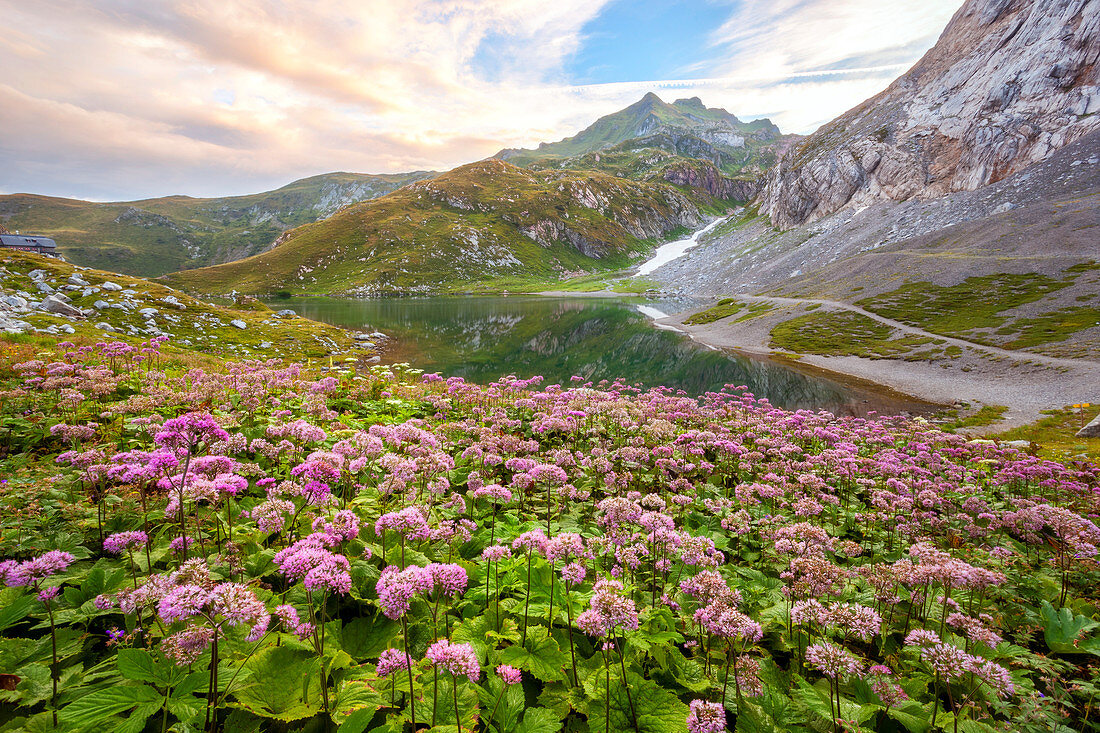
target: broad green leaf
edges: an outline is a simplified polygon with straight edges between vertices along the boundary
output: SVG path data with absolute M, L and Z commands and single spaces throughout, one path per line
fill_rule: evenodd
M 333 707 L 333 718 L 339 722 L 346 716 L 355 715 L 361 713 L 368 713 L 367 722 L 372 717 L 375 711 L 388 704 L 387 700 L 364 680 L 353 680 L 342 685 L 336 695 Z
M 780 729 L 775 720 L 760 706 L 748 700 L 743 700 L 736 721 L 736 733 L 777 733 Z
M 792 692 L 793 699 L 811 713 L 831 723 L 835 714 L 828 691 L 811 685 L 800 676 L 795 678 L 796 686 Z
M 1044 638 L 1049 648 L 1056 653 L 1088 653 L 1100 655 L 1100 637 L 1086 638 L 1087 633 L 1098 627 L 1100 623 L 1081 615 L 1076 615 L 1068 608 L 1055 609 L 1048 601 L 1043 601 L 1041 612 L 1044 622 Z
M 99 730 L 105 720 L 119 713 L 130 710 L 142 705 L 159 705 L 164 699 L 154 688 L 146 685 L 128 686 L 120 685 L 99 690 L 78 698 L 61 710 L 59 717 L 75 730 L 79 730 L 94 726 Z
M 252 682 L 234 693 L 238 705 L 256 715 L 286 722 L 291 722 L 312 716 L 321 709 L 321 702 L 318 660 L 308 649 L 285 645 L 277 647 L 269 647 L 258 652 L 246 665 L 252 676 Z
M 672 692 L 659 686 L 654 682 L 628 672 L 629 699 L 627 693 L 627 686 L 621 684 L 612 684 L 610 694 L 610 726 L 605 725 L 607 718 L 607 698 L 602 687 L 598 688 L 598 695 L 587 701 L 586 710 L 591 733 L 608 733 L 634 730 L 630 702 L 637 720 L 637 733 L 683 733 L 689 708 Z
M 365 708 L 353 712 L 341 723 L 338 729 L 338 733 L 364 733 L 375 715 L 376 710 Z
M 561 727 L 560 721 L 553 711 L 540 707 L 528 708 L 516 729 L 516 733 L 556 733 Z
M 341 647 L 357 661 L 374 660 L 386 649 L 397 646 L 401 628 L 400 624 L 387 618 L 381 613 L 372 618 L 364 617 L 356 618 L 344 626 L 341 632 Z
M 888 715 L 905 726 L 912 733 L 925 733 L 931 728 L 930 715 L 929 711 L 912 699 L 888 710 Z
M 499 677 L 495 677 L 488 683 L 488 688 L 478 686 L 477 690 L 483 710 L 482 716 L 489 722 L 494 721 L 499 730 L 506 731 L 511 730 L 515 725 L 523 711 L 525 702 L 522 685 L 506 685 Z M 493 716 L 492 721 L 487 720 L 491 712 Z
M 565 679 L 564 668 L 570 664 L 567 656 L 553 639 L 543 636 L 537 640 L 531 640 L 529 631 L 528 648 L 517 645 L 510 646 L 502 652 L 502 662 L 529 672 L 537 678 L 545 682 L 551 682 Z M 541 628 L 533 628 L 534 634 L 540 637 Z
M 186 676 L 183 671 L 167 660 L 157 660 L 151 652 L 143 649 L 119 649 L 116 662 L 119 673 L 127 679 L 152 683 L 161 687 L 176 686 Z
M 25 618 L 36 605 L 36 600 L 34 596 L 28 595 L 21 595 L 13 601 L 0 608 L 0 632 Z

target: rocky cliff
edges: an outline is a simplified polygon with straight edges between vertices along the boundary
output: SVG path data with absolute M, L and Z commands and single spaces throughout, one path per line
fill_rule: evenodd
M 911 69 L 886 90 L 829 123 L 791 149 L 769 173 L 759 200 L 761 209 L 777 227 L 785 229 L 819 219 L 846 206 L 859 206 L 881 199 L 935 198 L 950 192 L 972 190 L 1007 177 L 1100 126 L 1100 2 L 1094 0 L 967 0 L 946 28 L 936 45 Z

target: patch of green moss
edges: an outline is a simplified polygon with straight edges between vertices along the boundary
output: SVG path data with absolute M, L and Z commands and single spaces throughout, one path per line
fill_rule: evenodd
M 1070 284 L 1073 280 L 1058 280 L 1037 274 L 996 274 L 987 276 L 968 278 L 961 283 L 951 286 L 936 286 L 928 282 L 909 283 L 893 291 L 857 301 L 858 305 L 877 314 L 933 332 L 951 335 L 967 335 L 977 329 L 992 329 L 1001 327 L 1007 319 L 999 314 L 1006 310 L 1038 300 Z
M 795 352 L 832 356 L 852 355 L 873 358 L 889 358 L 903 355 L 919 347 L 932 343 L 933 338 L 910 336 L 891 338 L 893 329 L 861 314 L 845 312 L 814 312 L 799 316 L 777 324 L 771 331 L 771 347 Z
M 712 323 L 736 314 L 743 310 L 746 305 L 732 298 L 718 300 L 718 303 L 710 308 L 695 314 L 684 321 L 685 325 L 702 325 Z
M 1008 407 L 999 405 L 984 405 L 977 411 L 960 417 L 958 410 L 945 411 L 941 416 L 948 418 L 949 422 L 941 423 L 940 427 L 947 431 L 951 431 L 963 428 L 988 426 L 1003 420 Z
M 1100 308 L 1080 306 L 1042 314 L 1038 317 L 1017 319 L 1012 325 L 1012 332 L 1018 334 L 1013 340 L 1003 345 L 1005 348 L 1020 349 L 1056 342 L 1064 341 L 1077 332 L 1100 325 Z

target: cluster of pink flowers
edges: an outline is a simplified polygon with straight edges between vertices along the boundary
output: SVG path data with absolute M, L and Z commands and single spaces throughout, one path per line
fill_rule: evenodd
M 685 722 L 689 733 L 721 733 L 726 730 L 726 715 L 724 707 L 719 703 L 696 699 L 689 702 L 689 712 Z
M 611 579 L 600 579 L 595 583 L 594 590 L 589 609 L 581 613 L 576 620 L 577 626 L 588 635 L 598 637 L 608 636 L 618 630 L 633 630 L 638 628 L 639 618 L 634 602 L 629 598 L 622 595 L 624 588 L 621 582 Z
M 946 680 L 957 679 L 968 672 L 985 681 L 999 695 L 1007 697 L 1014 692 L 1015 686 L 1007 669 L 993 662 L 968 653 L 949 643 L 945 642 L 933 631 L 918 629 L 909 633 L 904 641 L 908 647 L 915 647 L 924 661 L 939 675 Z
M 464 675 L 472 682 L 478 681 L 481 673 L 479 660 L 472 645 L 463 643 L 453 643 L 446 639 L 440 639 L 429 646 L 424 657 L 429 660 L 432 665 L 446 670 L 455 676 Z
M 832 679 L 842 679 L 863 674 L 864 664 L 845 648 L 831 642 L 820 642 L 806 648 L 805 657 L 807 664 L 819 670 L 826 676 Z
M 440 597 L 453 597 L 465 592 L 468 582 L 468 577 L 464 568 L 457 564 L 431 563 L 426 566 L 410 566 L 402 570 L 393 565 L 384 568 L 376 584 L 376 590 L 381 608 L 388 618 L 397 619 L 401 617 L 410 609 L 412 599 L 418 595 L 428 595 L 434 593 Z
M 146 533 L 142 531 L 127 531 L 113 534 L 109 536 L 104 540 L 103 549 L 114 554 L 119 554 L 128 549 L 135 547 L 143 546 L 148 543 L 148 537 Z
M 382 652 L 376 664 L 376 673 L 380 676 L 389 676 L 395 672 L 407 669 L 411 667 L 413 663 L 411 657 L 407 654 L 397 649 L 389 648 Z

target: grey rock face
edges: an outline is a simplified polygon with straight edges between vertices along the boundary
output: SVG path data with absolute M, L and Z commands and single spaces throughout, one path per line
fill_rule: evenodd
M 885 91 L 819 129 L 786 154 L 769 173 L 760 199 L 761 209 L 782 230 L 813 221 L 847 206 L 860 206 L 883 199 L 935 198 L 954 191 L 968 191 L 1003 179 L 1100 127 L 1100 4 L 1093 0 L 967 0 L 946 28 L 935 47 Z

